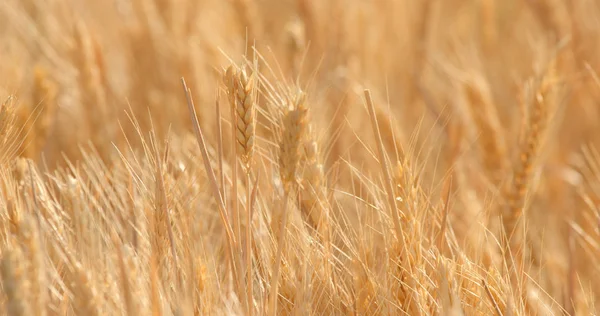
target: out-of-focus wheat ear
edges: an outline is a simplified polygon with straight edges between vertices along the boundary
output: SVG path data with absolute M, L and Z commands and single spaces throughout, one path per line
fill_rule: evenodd
M 494 184 L 498 183 L 500 177 L 505 169 L 507 162 L 505 159 L 507 150 L 502 138 L 503 132 L 498 117 L 498 112 L 493 102 L 492 97 L 486 82 L 481 79 L 479 80 L 466 83 L 463 89 L 474 124 L 478 131 L 478 138 L 481 149 L 482 163 L 486 172 Z
M 94 47 L 94 39 L 83 22 L 79 22 L 76 26 L 75 42 L 76 46 L 73 52 L 73 60 L 79 74 L 78 80 L 81 96 L 80 96 L 87 122 L 86 126 L 89 130 L 91 140 L 100 153 L 103 160 L 107 160 L 109 157 L 106 151 L 112 126 L 109 129 L 110 120 L 107 120 L 109 113 L 106 90 L 102 76 L 102 65 L 97 63 L 101 58 L 102 52 L 99 45 Z
M 297 20 L 291 20 L 286 26 L 285 32 L 286 38 L 286 45 L 290 70 L 292 77 L 297 80 L 300 74 L 301 60 L 301 53 L 305 46 L 305 27 L 304 22 Z
M 44 68 L 37 66 L 34 72 L 34 77 L 30 103 L 29 107 L 23 107 L 19 112 L 21 117 L 20 119 L 23 123 L 23 127 L 27 129 L 23 143 L 24 148 L 22 150 L 24 156 L 33 159 L 37 159 L 45 144 L 50 131 L 53 115 L 57 105 L 56 101 L 57 91 L 55 84 L 48 78 L 47 72 Z
M 225 86 L 227 94 L 228 99 L 231 107 L 235 107 L 236 93 L 235 95 L 236 86 L 237 68 L 233 65 L 229 65 L 223 72 L 222 80 Z
M 19 238 L 25 250 L 28 263 L 28 270 L 27 270 L 30 282 L 30 292 L 29 296 L 32 303 L 32 310 L 35 315 L 46 315 L 46 305 L 48 299 L 46 281 L 46 273 L 44 267 L 44 259 L 43 250 L 41 246 L 40 234 L 31 216 L 27 215 L 20 222 Z
M 311 132 L 309 128 L 304 146 L 304 170 L 302 179 L 301 208 L 307 218 L 309 223 L 317 232 L 322 241 L 325 246 L 325 258 L 331 256 L 333 251 L 331 243 L 332 237 L 332 224 L 330 210 L 329 198 L 327 194 L 327 180 L 325 176 L 321 153 L 317 141 Z M 325 268 L 327 275 L 332 275 L 331 266 L 326 263 Z
M 3 251 L 3 255 L 1 263 L 0 272 L 2 276 L 2 287 L 6 297 L 5 307 L 8 316 L 22 316 L 31 315 L 32 310 L 29 299 L 26 297 L 29 292 L 29 283 L 25 275 L 25 270 L 26 266 L 24 260 L 23 255 L 18 246 L 13 243 L 5 246 L 7 248 Z
M 524 134 L 524 138 L 514 170 L 513 178 L 507 190 L 507 204 L 502 215 L 503 227 L 505 236 L 504 251 L 505 255 L 512 256 L 519 246 L 524 246 L 523 241 L 525 224 L 523 215 L 526 207 L 525 202 L 530 186 L 531 178 L 536 166 L 536 160 L 540 153 L 541 146 L 548 122 L 549 114 L 550 109 L 554 100 L 552 100 L 553 92 L 552 88 L 554 77 L 551 72 L 544 75 L 535 92 L 532 104 L 529 107 L 529 115 Z M 510 264 L 513 260 L 512 257 L 508 260 Z M 548 71 L 552 71 L 552 67 Z
M 283 119 L 283 126 L 282 137 L 280 141 L 279 166 L 282 183 L 285 191 L 288 192 L 297 184 L 297 180 L 296 176 L 298 163 L 300 162 L 301 148 L 301 142 L 304 140 L 307 129 L 307 109 L 305 103 L 305 94 L 300 91 L 294 98 L 292 106 L 287 111 Z
M 313 2 L 309 0 L 296 0 L 296 4 L 299 17 L 302 21 L 304 32 L 305 42 L 309 41 L 314 48 L 315 46 L 317 50 L 319 46 L 320 37 L 319 39 L 315 31 L 317 26 L 316 24 L 314 10 L 313 6 L 314 6 Z
M 304 144 L 304 151 L 305 163 L 302 181 L 303 182 L 302 199 L 302 209 L 308 217 L 310 223 L 324 238 L 328 238 L 327 228 L 329 224 L 329 214 L 326 200 L 327 198 L 325 190 L 326 188 L 324 169 L 319 156 L 319 149 L 316 140 L 309 138 Z

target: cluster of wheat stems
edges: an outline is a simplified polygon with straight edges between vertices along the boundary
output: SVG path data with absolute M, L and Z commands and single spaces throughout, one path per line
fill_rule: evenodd
M 600 105 L 600 5 L 594 1 L 532 0 L 396 0 L 374 1 L 346 0 L 115 0 L 2 0 L 0 10 L 0 311 L 8 315 L 586 315 L 600 311 L 600 152 Z

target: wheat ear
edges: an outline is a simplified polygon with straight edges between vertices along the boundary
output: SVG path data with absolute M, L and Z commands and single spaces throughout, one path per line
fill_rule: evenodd
M 230 65 L 225 72 L 224 77 L 224 82 L 227 89 L 230 104 L 233 108 L 236 115 L 235 119 L 236 133 L 236 151 L 246 169 L 248 169 L 251 161 L 254 150 L 255 132 L 255 81 L 254 76 L 246 67 L 236 68 Z
M 288 192 L 297 182 L 296 176 L 298 163 L 300 162 L 300 157 L 301 142 L 304 138 L 307 131 L 307 109 L 305 103 L 306 98 L 304 92 L 299 92 L 295 97 L 291 109 L 288 110 L 283 119 L 283 131 L 280 146 L 280 152 L 279 161 L 281 178 L 284 189 Z
M 324 205 L 326 199 L 325 184 L 325 177 L 323 167 L 319 155 L 319 150 L 317 142 L 308 134 L 308 138 L 304 143 L 304 155 L 305 163 L 302 182 L 302 209 L 306 214 L 311 225 L 321 233 L 325 233 L 325 225 L 328 221 L 328 216 L 327 209 Z
M 550 85 L 547 78 L 544 79 L 536 92 L 533 104 L 530 110 L 530 115 L 526 129 L 525 139 L 519 154 L 519 158 L 515 169 L 511 188 L 508 194 L 508 206 L 505 211 L 503 218 L 505 233 L 510 236 L 515 230 L 518 220 L 521 216 L 525 207 L 525 198 L 529 189 L 530 179 L 534 171 L 535 164 L 535 160 L 539 154 L 543 136 L 543 134 L 546 129 L 548 114 L 548 104 L 550 92 Z

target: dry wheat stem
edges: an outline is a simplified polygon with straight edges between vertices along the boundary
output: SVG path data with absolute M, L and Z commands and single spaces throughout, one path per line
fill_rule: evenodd
M 234 280 L 237 287 L 238 296 L 242 301 L 248 312 L 250 304 L 247 300 L 247 295 L 243 295 L 242 282 L 241 278 L 247 274 L 244 270 L 247 266 L 242 262 L 245 242 L 241 230 L 242 224 L 241 213 L 239 209 L 238 193 L 238 159 L 244 161 L 242 157 L 244 153 L 243 149 L 240 144 L 240 131 L 238 130 L 241 119 L 238 114 L 238 95 L 237 91 L 239 87 L 238 76 L 238 69 L 231 65 L 226 71 L 224 75 L 225 83 L 229 93 L 231 102 L 230 106 L 231 112 L 231 146 L 232 152 L 230 165 L 232 169 L 232 187 L 231 192 L 232 202 L 231 200 L 233 225 L 236 238 L 238 241 L 238 249 L 239 255 L 236 264 L 239 270 L 238 278 Z
M 239 262 L 238 258 L 235 254 L 234 250 L 237 244 L 237 241 L 231 227 L 227 214 L 224 202 L 213 171 L 202 131 L 198 121 L 192 97 L 189 89 L 186 84 L 183 78 L 181 80 L 186 97 L 187 103 L 199 148 L 201 151 L 206 172 L 207 172 L 213 195 L 219 209 L 219 213 L 227 235 L 227 247 L 232 263 L 234 278 L 237 279 L 236 262 Z

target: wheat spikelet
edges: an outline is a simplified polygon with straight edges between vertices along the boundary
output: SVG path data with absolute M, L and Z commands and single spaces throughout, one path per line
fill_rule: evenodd
M 79 22 L 76 26 L 75 42 L 76 44 L 73 53 L 74 64 L 78 71 L 78 82 L 81 95 L 80 98 L 84 112 L 87 117 L 87 122 L 86 126 L 89 130 L 91 140 L 101 154 L 104 160 L 108 161 L 108 155 L 105 148 L 108 146 L 110 133 L 108 121 L 109 108 L 107 102 L 107 93 L 102 76 L 103 76 L 102 52 L 99 45 L 92 36 L 83 23 Z

